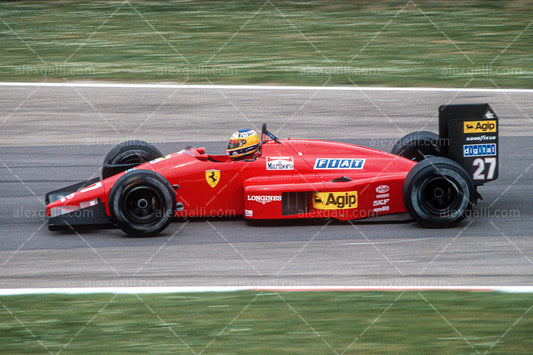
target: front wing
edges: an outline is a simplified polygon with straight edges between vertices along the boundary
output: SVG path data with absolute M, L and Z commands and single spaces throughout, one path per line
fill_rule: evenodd
M 73 230 L 88 227 L 96 229 L 102 228 L 103 229 L 115 227 L 110 218 L 106 213 L 104 203 L 100 203 L 95 205 L 70 211 L 66 210 L 53 214 L 49 221 L 49 230 L 55 231 L 58 230 Z M 81 182 L 59 189 L 47 193 L 45 197 L 45 202 L 47 205 L 52 202 L 65 197 L 83 188 L 91 185 L 99 181 L 99 177 Z

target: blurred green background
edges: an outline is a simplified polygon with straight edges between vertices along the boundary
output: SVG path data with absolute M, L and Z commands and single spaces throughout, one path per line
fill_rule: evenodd
M 138 1 L 124 2 L 46 1 L 38 2 L 15 1 L 0 3 L 0 81 L 64 81 L 89 80 L 212 83 L 244 83 L 307 85 L 349 85 L 531 88 L 533 80 L 533 25 L 533 7 L 528 1 L 389 1 L 381 2 L 325 1 L 307 2 L 279 1 Z
M 533 328 L 532 295 L 483 292 L 364 292 L 236 292 L 140 295 L 95 294 L 91 295 L 37 295 L 0 297 L 0 353 L 101 353 L 272 354 L 362 354 L 374 353 L 437 354 L 531 353 L 533 342 L 530 332 Z

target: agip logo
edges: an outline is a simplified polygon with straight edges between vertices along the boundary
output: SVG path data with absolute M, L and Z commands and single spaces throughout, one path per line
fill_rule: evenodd
M 497 128 L 496 121 L 494 120 L 488 120 L 486 121 L 465 121 L 464 124 L 464 133 L 492 133 L 497 132 Z
M 349 191 L 347 192 L 315 192 L 313 196 L 313 208 L 320 210 L 330 210 L 349 209 L 353 209 L 357 208 L 358 202 L 358 191 Z

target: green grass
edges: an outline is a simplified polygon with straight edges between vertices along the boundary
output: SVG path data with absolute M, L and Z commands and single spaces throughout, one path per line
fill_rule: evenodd
M 524 1 L 470 1 L 422 2 L 390 1 L 375 3 L 370 1 L 300 2 L 278 1 L 189 1 L 157 2 L 146 1 L 118 2 L 80 1 L 0 2 L 0 80 L 11 81 L 117 80 L 122 81 L 161 81 L 210 83 L 262 83 L 304 85 L 357 85 L 487 87 L 532 87 L 533 77 L 533 27 L 531 23 L 533 8 Z
M 196 353 L 281 354 L 376 353 L 400 353 L 419 354 L 448 353 L 459 354 L 482 353 L 530 353 L 533 346 L 531 334 L 533 327 L 533 294 L 478 293 L 445 291 L 441 292 L 327 292 L 263 293 L 245 292 L 144 295 L 118 295 L 104 294 L 82 295 L 35 295 L 0 297 L 0 353 L 39 353 L 47 351 L 54 353 Z

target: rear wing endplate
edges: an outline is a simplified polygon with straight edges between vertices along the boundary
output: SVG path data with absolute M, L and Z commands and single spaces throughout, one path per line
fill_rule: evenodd
M 488 103 L 481 104 L 465 104 L 443 105 L 439 107 L 439 128 L 440 148 L 443 155 L 459 163 L 471 176 L 475 186 L 482 185 L 487 182 L 497 179 L 499 166 L 498 157 L 499 153 L 498 144 L 498 118 Z

